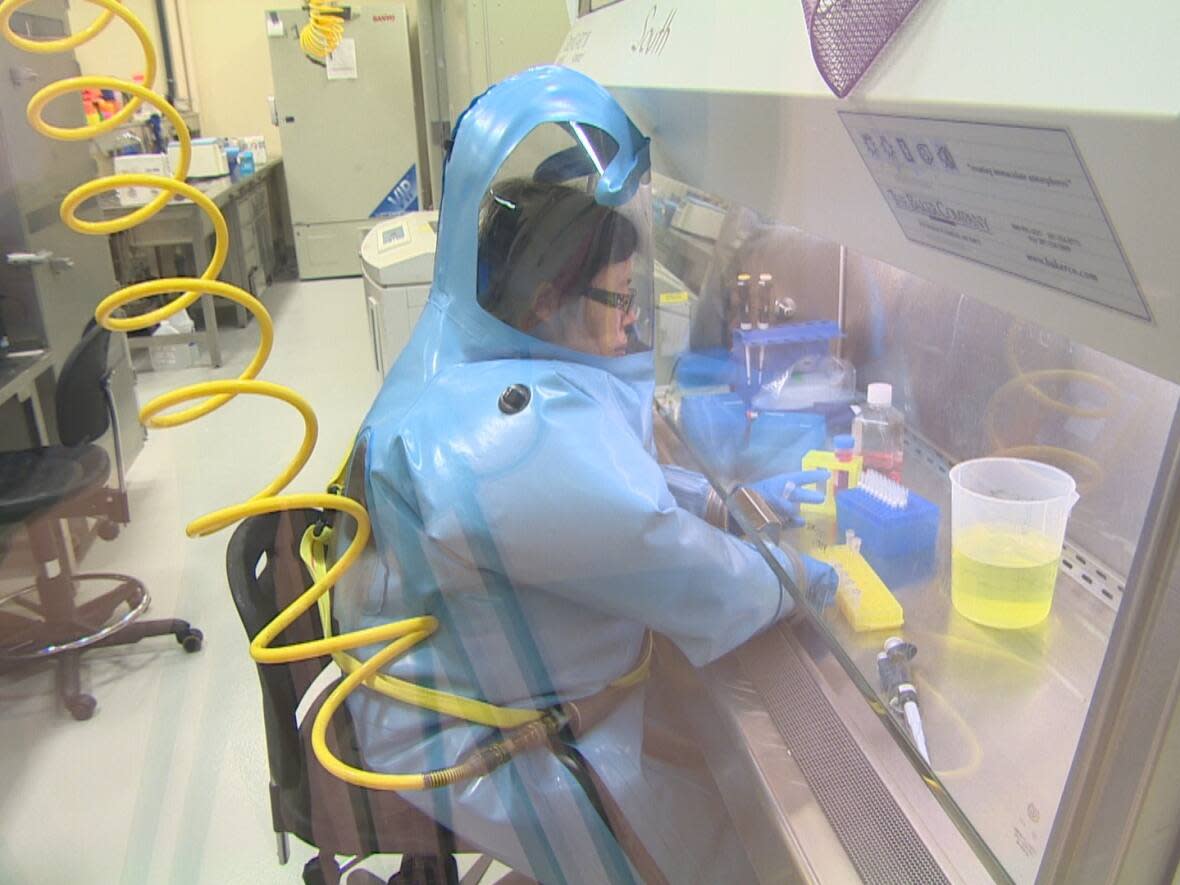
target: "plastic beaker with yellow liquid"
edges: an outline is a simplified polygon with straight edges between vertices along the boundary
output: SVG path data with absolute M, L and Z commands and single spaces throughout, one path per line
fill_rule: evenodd
M 953 606 L 962 616 L 985 626 L 1010 629 L 1029 627 L 1041 622 L 1050 612 L 1068 516 L 1078 498 L 1074 478 L 1060 469 L 1038 462 L 1013 458 L 983 458 L 957 464 L 949 473 L 952 487 L 952 566 L 951 589 Z

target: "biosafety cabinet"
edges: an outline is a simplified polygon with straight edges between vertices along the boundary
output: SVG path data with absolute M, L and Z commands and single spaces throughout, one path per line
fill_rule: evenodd
M 584 3 L 558 59 L 606 84 L 653 141 L 657 258 L 692 291 L 695 325 L 713 290 L 726 292 L 736 271 L 768 272 L 797 307 L 792 321 L 836 324 L 828 354 L 856 368 L 855 400 L 871 382 L 889 382 L 906 424 L 901 484 L 938 510 L 929 574 L 890 589 L 905 616 L 900 627 L 857 631 L 836 605 L 818 609 L 800 597 L 797 615 L 701 672 L 701 699 L 714 723 L 708 759 L 753 864 L 763 881 L 974 882 L 1173 882 L 1180 849 L 1180 581 L 1175 562 L 1180 533 L 1178 398 L 1180 378 L 1180 117 L 1180 11 L 1166 0 L 1127 4 L 1002 0 L 987 4 L 919 2 L 848 97 L 837 99 L 818 71 L 841 28 L 825 17 L 859 9 L 863 25 L 883 3 L 668 3 L 622 0 L 611 4 Z M 965 618 L 953 602 L 951 469 L 987 455 L 1051 463 L 1074 479 L 1080 497 L 1068 520 L 1048 617 L 1032 628 L 1000 629 Z M 678 370 L 659 400 L 688 455 L 728 494 L 745 479 L 719 441 L 697 433 L 691 418 L 699 397 L 719 394 Z M 894 635 L 909 648 L 907 677 L 916 691 L 926 753 L 877 659 Z M 669 222 L 687 199 L 727 207 L 717 232 L 687 232 Z M 780 540 L 813 552 L 843 539 L 807 537 L 808 527 L 787 530 Z M 753 510 L 738 517 L 752 533 L 761 527 Z M 722 325 L 730 357 L 742 338 Z M 756 414 L 743 444 L 759 437 Z

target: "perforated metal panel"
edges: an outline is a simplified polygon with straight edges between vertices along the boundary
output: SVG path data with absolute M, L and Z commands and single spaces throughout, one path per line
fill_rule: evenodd
M 760 693 L 771 718 L 862 880 L 870 885 L 912 885 L 949 882 L 860 749 L 858 745 L 795 652 L 784 641 L 776 646 L 778 666 L 745 667 L 746 673 Z

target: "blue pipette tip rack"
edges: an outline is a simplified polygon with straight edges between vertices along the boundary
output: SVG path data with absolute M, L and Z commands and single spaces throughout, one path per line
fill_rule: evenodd
M 903 507 L 892 506 L 859 487 L 839 492 L 836 497 L 838 535 L 842 538 L 850 528 L 861 540 L 861 554 L 890 588 L 897 588 L 926 578 L 934 573 L 936 565 L 936 549 L 940 515 L 938 506 L 909 490 Z
M 837 323 L 826 320 L 775 325 L 765 329 L 735 329 L 733 333 L 734 344 L 738 346 L 747 345 L 751 346 L 786 347 L 793 345 L 800 349 L 800 356 L 817 351 L 815 346 L 819 345 L 818 352 L 826 353 L 828 342 L 844 337 Z

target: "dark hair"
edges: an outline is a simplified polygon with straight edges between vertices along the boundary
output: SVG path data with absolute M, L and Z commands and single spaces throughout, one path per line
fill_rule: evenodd
M 592 195 L 565 184 L 544 183 L 526 179 L 513 179 L 495 184 L 482 205 L 479 238 L 477 295 L 480 305 L 501 320 L 515 326 L 531 307 L 541 284 L 549 284 L 564 295 L 579 295 L 603 268 L 631 257 L 639 246 L 639 234 L 630 220 L 614 209 L 597 204 Z

